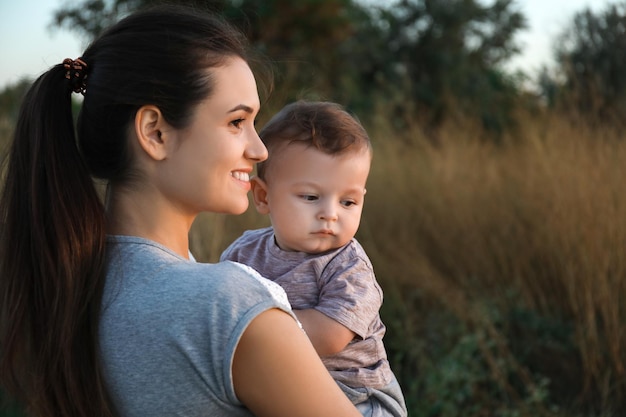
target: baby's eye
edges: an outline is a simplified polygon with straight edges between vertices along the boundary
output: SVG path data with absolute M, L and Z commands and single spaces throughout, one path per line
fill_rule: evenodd
M 306 201 L 314 201 L 318 199 L 319 198 L 315 195 L 310 195 L 302 194 L 304 195 L 300 195 L 300 198 Z
M 350 207 L 357 204 L 355 201 L 349 200 L 344 200 L 340 203 L 345 207 Z

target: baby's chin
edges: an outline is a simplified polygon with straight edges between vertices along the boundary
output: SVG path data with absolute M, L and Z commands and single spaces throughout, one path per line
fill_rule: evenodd
M 333 242 L 332 244 L 326 243 L 315 245 L 310 245 L 301 248 L 300 252 L 305 252 L 309 254 L 320 254 L 328 252 L 339 248 L 345 245 L 345 243 L 339 243 Z

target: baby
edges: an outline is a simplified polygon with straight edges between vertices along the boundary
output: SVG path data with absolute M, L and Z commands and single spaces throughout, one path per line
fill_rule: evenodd
M 354 237 L 359 227 L 372 157 L 372 147 L 367 133 L 357 120 L 336 103 L 299 101 L 288 105 L 275 115 L 259 133 L 269 152 L 269 158 L 258 165 L 258 175 L 251 179 L 255 207 L 259 213 L 269 215 L 271 227 L 246 232 L 223 253 L 221 259 L 242 262 L 284 287 L 291 304 L 303 327 L 332 376 L 364 416 L 406 416 L 407 412 L 401 389 L 390 367 L 383 342 L 385 327 L 378 315 L 384 295 L 376 280 L 372 265 L 364 250 Z

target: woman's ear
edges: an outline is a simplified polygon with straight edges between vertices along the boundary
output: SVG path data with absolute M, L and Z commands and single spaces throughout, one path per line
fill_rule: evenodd
M 270 210 L 268 200 L 267 183 L 263 180 L 256 176 L 250 179 L 251 185 L 252 194 L 255 206 L 257 211 L 261 214 L 269 214 Z
M 168 153 L 166 143 L 168 138 L 166 137 L 167 125 L 160 110 L 155 105 L 144 105 L 136 112 L 134 126 L 137 139 L 139 144 L 144 151 L 148 155 L 153 159 L 158 161 L 166 159 Z

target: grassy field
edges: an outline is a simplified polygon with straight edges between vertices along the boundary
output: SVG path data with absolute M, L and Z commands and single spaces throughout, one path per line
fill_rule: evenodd
M 626 138 L 611 131 L 591 130 L 571 119 L 537 115 L 522 117 L 519 130 L 498 145 L 482 140 L 479 129 L 455 126 L 444 127 L 435 144 L 423 137 L 418 128 L 396 129 L 383 118 L 366 121 L 376 149 L 364 214 L 358 237 L 370 255 L 385 294 L 382 316 L 388 330 L 385 340 L 392 366 L 403 387 L 411 416 L 444 417 L 616 417 L 626 415 L 626 306 L 620 302 L 626 291 Z M 215 261 L 223 249 L 244 230 L 269 224 L 251 208 L 244 216 L 200 215 L 190 234 L 192 250 L 200 261 Z

